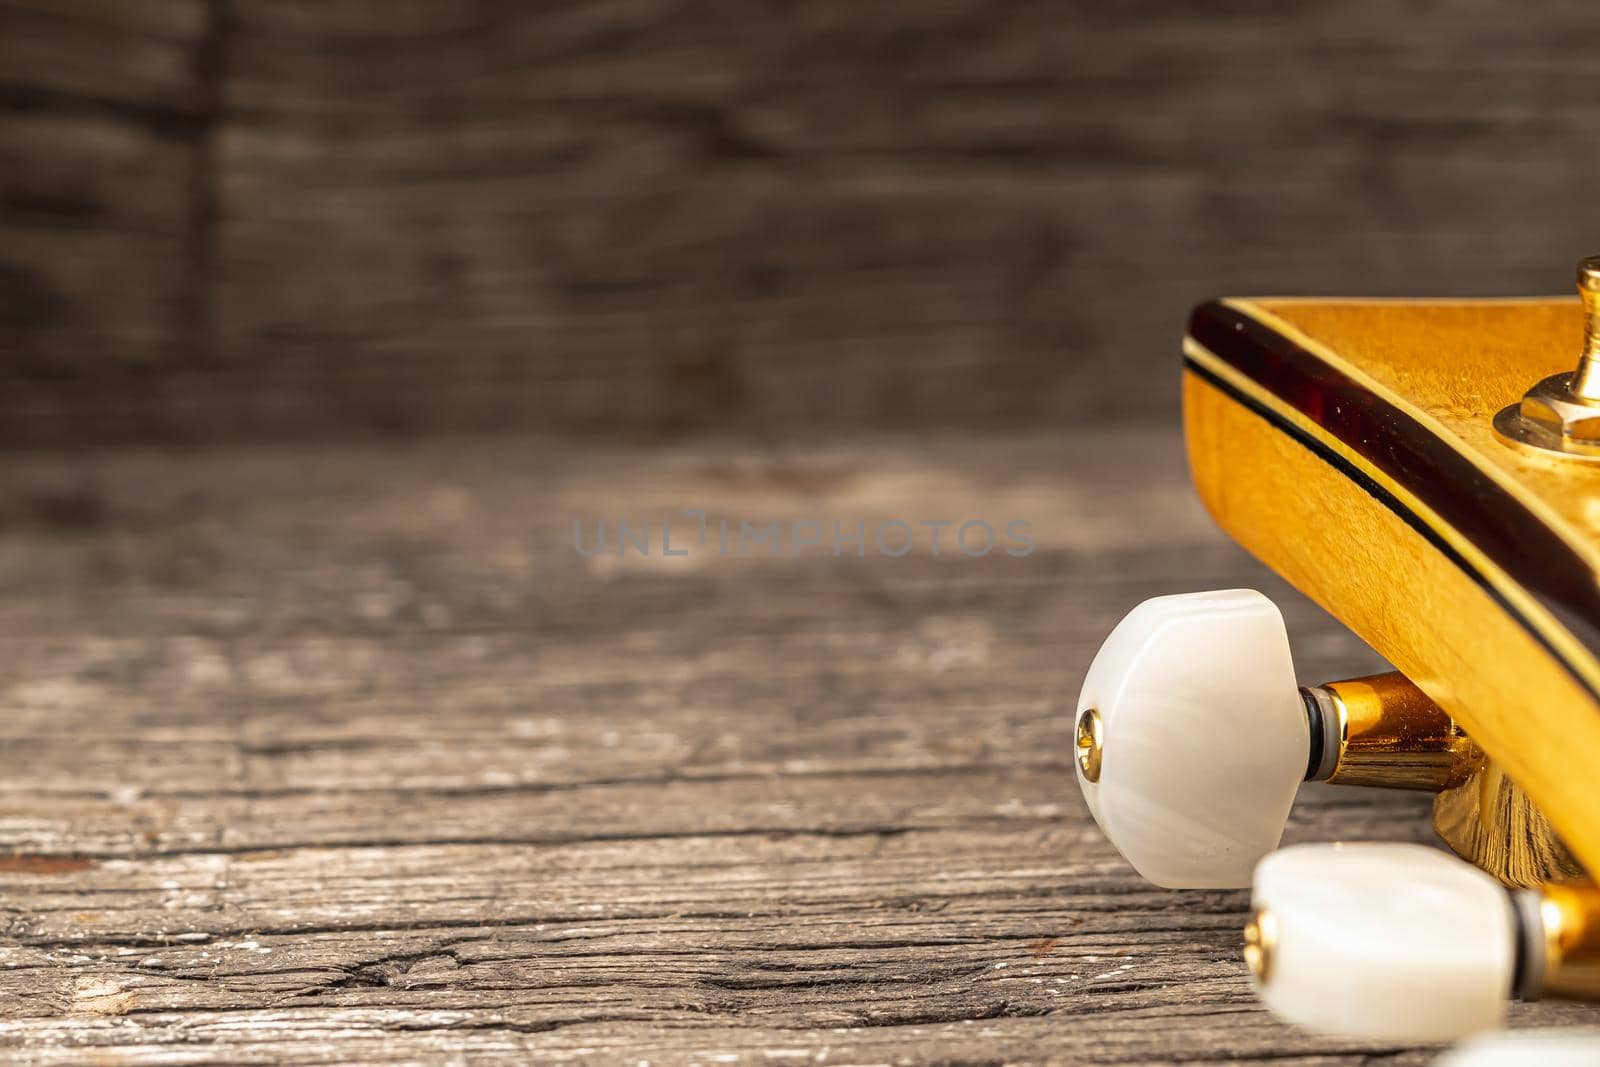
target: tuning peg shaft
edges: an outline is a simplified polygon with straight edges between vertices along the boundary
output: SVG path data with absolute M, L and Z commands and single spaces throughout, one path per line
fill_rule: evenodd
M 1395 671 L 1372 676 L 1333 682 L 1301 690 L 1314 728 L 1321 725 L 1324 741 L 1320 764 L 1306 778 L 1333 783 L 1437 792 L 1463 781 L 1477 760 L 1469 740 L 1452 718 L 1407 678 Z

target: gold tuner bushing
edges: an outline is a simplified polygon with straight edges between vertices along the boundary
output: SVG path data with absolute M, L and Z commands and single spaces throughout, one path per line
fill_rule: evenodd
M 1372 676 L 1333 682 L 1302 690 L 1312 739 L 1306 780 L 1438 792 L 1464 780 L 1478 758 L 1468 739 L 1451 717 L 1406 677 L 1396 671 Z

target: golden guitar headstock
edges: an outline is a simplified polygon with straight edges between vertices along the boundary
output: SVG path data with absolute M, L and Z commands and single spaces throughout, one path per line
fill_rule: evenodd
M 1579 264 L 1580 303 L 1570 298 L 1488 300 L 1226 299 L 1196 308 L 1184 344 L 1184 420 L 1192 478 L 1209 511 L 1231 536 L 1361 636 L 1396 668 L 1395 673 L 1295 690 L 1280 615 L 1257 594 L 1241 590 L 1163 598 L 1140 605 L 1108 639 L 1079 697 L 1079 777 L 1097 821 L 1140 873 L 1168 887 L 1254 884 L 1257 913 L 1247 932 L 1247 954 L 1261 994 L 1280 1015 L 1321 1028 L 1378 1037 L 1447 1040 L 1496 1023 L 1510 995 L 1600 998 L 1600 893 L 1587 883 L 1600 868 L 1600 258 Z M 1301 779 L 1433 791 L 1435 829 L 1470 866 L 1418 845 L 1304 846 L 1273 852 Z M 1414 986 L 1423 976 L 1437 994 L 1420 1008 Z
M 1489 757 L 1530 795 L 1575 854 L 1592 869 L 1600 867 L 1600 500 L 1600 471 L 1568 458 L 1549 458 L 1507 445 L 1494 430 L 1495 417 L 1533 386 L 1573 364 L 1581 315 L 1572 300 L 1519 301 L 1224 301 L 1197 309 L 1185 345 L 1185 421 L 1190 460 L 1197 491 L 1227 532 L 1355 631 L 1451 716 Z M 1577 872 L 1545 867 L 1532 841 L 1507 837 L 1504 855 L 1473 855 L 1506 881 L 1524 882 Z

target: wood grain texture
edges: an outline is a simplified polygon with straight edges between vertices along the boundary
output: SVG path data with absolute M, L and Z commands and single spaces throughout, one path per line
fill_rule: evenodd
M 1098 5 L 907 0 L 886 3 L 588 0 L 578 3 L 182 0 L 0 4 L 0 224 L 6 363 L 0 366 L 0 440 L 29 443 L 100 439 L 176 441 L 517 427 L 658 439 L 701 430 L 1055 423 L 1171 411 L 1178 389 L 1166 363 L 1188 307 L 1219 292 L 1509 293 L 1565 291 L 1599 157 L 1593 4 L 1477 0 L 1449 5 L 1271 3 Z
M 8 0 L 0 5 L 0 327 L 1 436 L 10 441 L 61 441 L 72 436 L 63 419 L 90 437 L 132 440 L 171 435 L 160 395 L 163 380 L 193 363 L 204 300 L 194 275 L 207 262 L 197 241 L 197 207 L 206 197 L 199 159 L 207 125 L 205 82 L 198 57 L 205 38 L 204 6 L 197 0 L 128 3 L 72 2 L 61 4 Z
M 0 471 L 0 864 L 0 1048 L 21 1063 L 336 1062 L 914 1063 L 1427 1062 L 1433 1052 L 1311 1037 L 1276 1024 L 1255 1004 L 1238 954 L 1243 892 L 1161 892 L 1139 881 L 1094 830 L 1071 777 L 1070 699 L 1100 637 L 1128 605 L 1156 592 L 1251 583 L 1281 598 L 1306 678 L 1361 673 L 1379 665 L 1349 634 L 1221 539 L 1192 500 L 1175 432 L 1125 431 L 760 449 L 708 443 L 637 452 L 518 438 L 403 448 L 265 449 L 30 457 Z M 686 505 L 754 522 L 835 516 L 850 521 L 1028 518 L 1038 546 L 1027 558 L 933 556 L 925 536 L 907 557 L 577 557 L 571 519 L 658 518 Z M 1288 839 L 1428 839 L 1426 797 L 1319 788 L 1296 807 Z M 1598 1021 L 1584 1006 L 1519 1006 L 1518 1023 Z

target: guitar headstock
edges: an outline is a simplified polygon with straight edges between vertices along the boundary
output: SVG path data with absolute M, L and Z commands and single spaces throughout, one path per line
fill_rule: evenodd
M 1247 954 L 1267 1002 L 1298 1021 L 1371 1036 L 1444 1039 L 1495 1024 L 1510 995 L 1600 996 L 1600 894 L 1568 887 L 1600 869 L 1600 257 L 1579 263 L 1580 302 L 1567 298 L 1487 300 L 1226 299 L 1196 308 L 1184 344 L 1184 419 L 1192 478 L 1209 511 L 1230 535 L 1354 631 L 1396 668 L 1395 673 L 1295 689 L 1281 617 L 1241 590 L 1163 598 L 1141 605 L 1107 641 L 1079 700 L 1080 778 L 1099 824 L 1137 868 L 1165 886 L 1242 885 L 1253 881 L 1258 905 Z M 1301 779 L 1433 791 L 1436 830 L 1470 866 L 1429 851 L 1273 851 Z M 1435 981 L 1439 1011 L 1394 1011 L 1393 989 L 1423 979 Z M 1339 997 L 1323 997 L 1326 981 L 1343 982 Z
M 1468 737 L 1525 792 L 1574 854 L 1591 870 L 1600 860 L 1600 681 L 1600 473 L 1585 454 L 1510 442 L 1495 427 L 1536 423 L 1521 413 L 1529 390 L 1554 391 L 1568 379 L 1585 315 L 1574 300 L 1552 299 L 1488 301 L 1228 300 L 1197 308 L 1185 341 L 1185 433 L 1194 480 L 1201 497 L 1226 531 L 1357 633 L 1463 727 Z M 1523 835 L 1501 857 L 1477 856 L 1501 878 L 1523 870 L 1542 876 L 1571 872 L 1541 870 L 1531 852 L 1548 844 Z M 1496 816 L 1523 818 L 1521 809 Z

